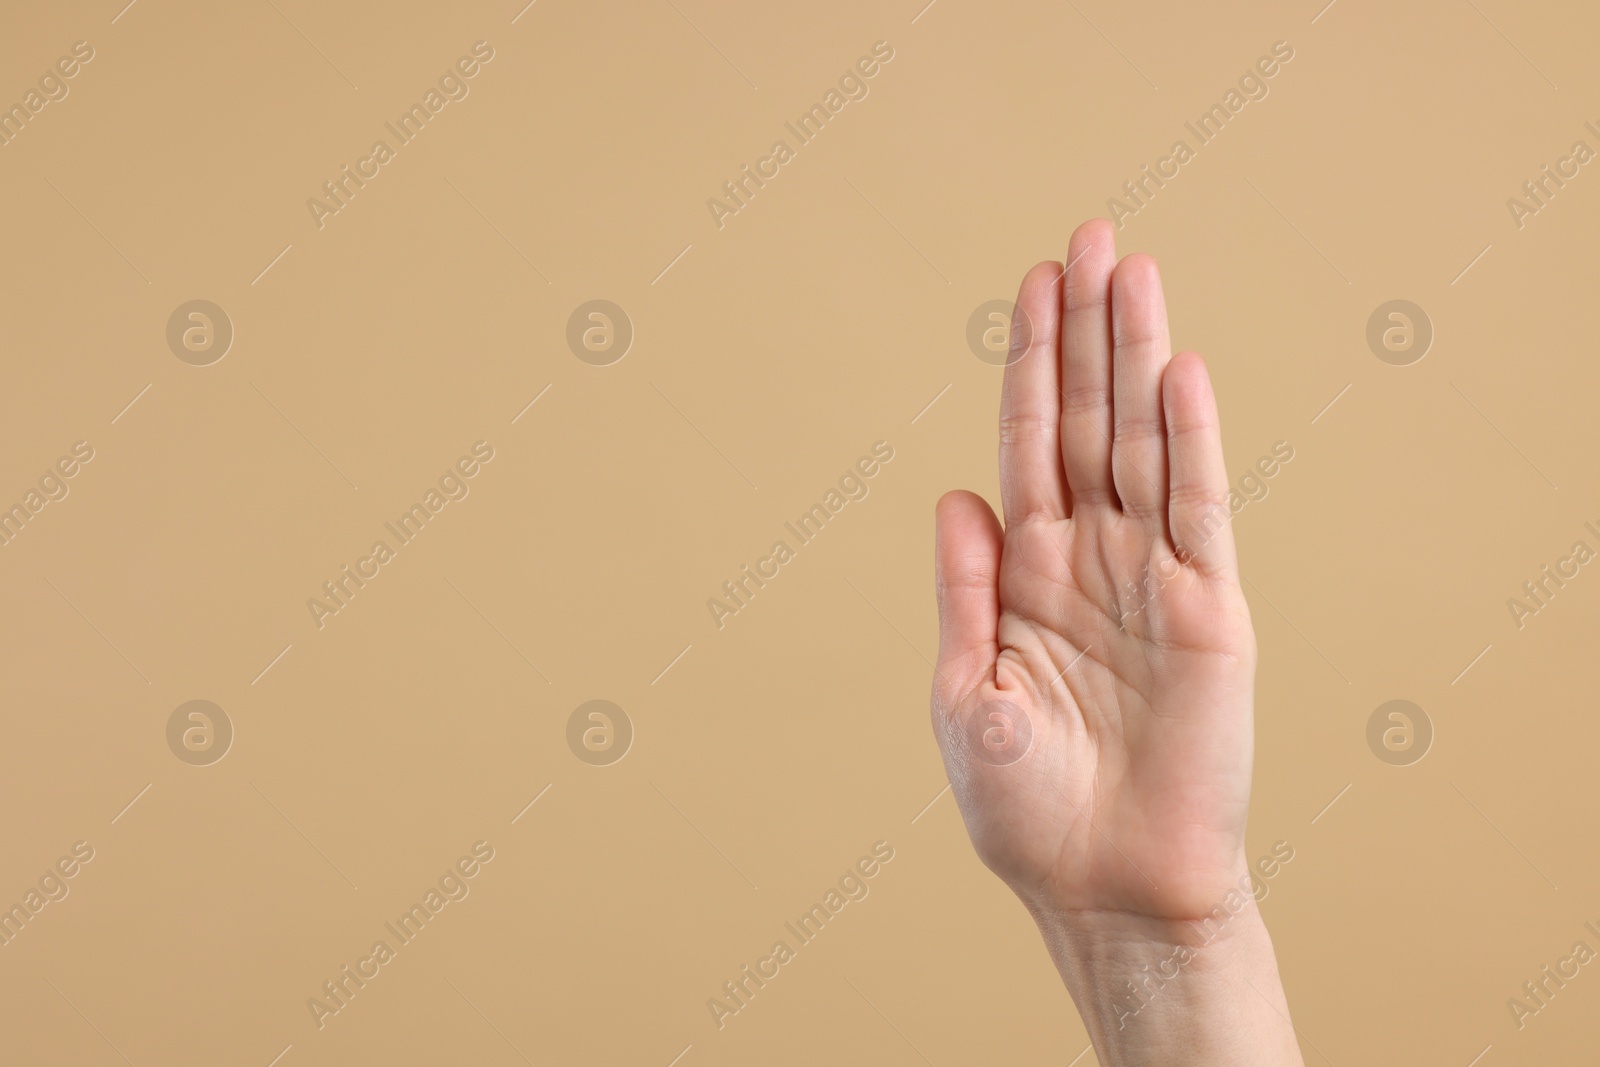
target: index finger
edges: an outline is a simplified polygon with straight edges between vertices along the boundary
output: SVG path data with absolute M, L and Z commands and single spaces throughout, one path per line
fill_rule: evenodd
M 1023 343 L 1022 351 L 1014 352 L 1005 369 L 1000 412 L 1000 486 L 1006 526 L 1032 519 L 1063 520 L 1069 510 L 1060 444 L 1060 330 L 1063 266 L 1057 261 L 1041 262 L 1027 273 L 1020 286 L 1014 323 L 1020 323 L 1027 333 L 1018 339 L 1016 324 L 1012 336 Z

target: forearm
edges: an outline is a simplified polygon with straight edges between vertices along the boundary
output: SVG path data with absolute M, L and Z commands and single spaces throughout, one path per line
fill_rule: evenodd
M 1209 1067 L 1299 1067 L 1303 1064 L 1279 977 L 1271 940 L 1252 899 L 1224 921 L 1170 923 L 1122 913 L 1070 916 L 1049 908 L 1030 907 L 1057 967 L 1085 1023 L 1102 1067 Z

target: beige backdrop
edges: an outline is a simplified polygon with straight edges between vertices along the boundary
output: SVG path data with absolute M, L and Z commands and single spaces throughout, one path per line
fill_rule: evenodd
M 1235 521 L 1261 648 L 1252 855 L 1293 848 L 1264 902 L 1309 1064 L 1542 1065 L 1593 1061 L 1600 976 L 1574 943 L 1600 950 L 1593 665 L 1600 547 L 1592 316 L 1600 111 L 1593 12 L 1492 0 L 1233 4 L 828 2 L 765 11 L 723 0 L 323 5 L 301 0 L 98 0 L 9 10 L 0 43 L 3 131 L 5 385 L 0 410 L 0 574 L 6 612 L 1 878 L 0 1061 L 14 1065 L 668 1064 L 1093 1064 L 1082 1028 L 1022 910 L 971 855 L 929 731 L 932 502 L 949 487 L 994 493 L 997 368 L 968 326 L 1089 215 L 1117 215 L 1122 249 L 1160 257 L 1178 344 L 1209 356 L 1243 508 Z M 785 530 L 878 445 L 874 472 L 809 544 Z M 782 940 L 795 952 L 739 1009 L 723 989 Z M 867 857 L 823 931 L 807 944 L 786 929 Z M 828 123 L 807 142 L 787 127 L 820 103 Z M 407 542 L 387 528 L 417 503 L 427 524 Z M 1217 105 L 1227 124 L 1204 144 L 1189 127 Z M 1276 446 L 1294 453 L 1268 480 L 1249 473 Z M 421 132 L 389 130 L 417 103 Z M 418 904 L 417 933 L 389 929 Z

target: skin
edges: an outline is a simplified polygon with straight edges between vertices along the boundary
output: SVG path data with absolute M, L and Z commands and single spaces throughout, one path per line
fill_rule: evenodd
M 1244 844 L 1252 761 L 1255 640 L 1238 575 L 1216 404 L 1204 363 L 1195 352 L 1172 353 L 1161 281 L 1153 258 L 1135 253 L 1118 262 L 1111 223 L 1092 219 L 1074 232 L 1064 264 L 1041 262 L 1022 281 L 1013 336 L 1024 344 L 1006 368 L 1000 415 L 1000 480 L 1004 522 L 973 492 L 951 491 L 937 503 L 936 562 L 941 638 L 932 699 L 933 725 L 960 810 L 977 854 L 1016 893 L 1035 919 L 1104 1065 L 1301 1065 L 1269 937 L 1250 891 Z

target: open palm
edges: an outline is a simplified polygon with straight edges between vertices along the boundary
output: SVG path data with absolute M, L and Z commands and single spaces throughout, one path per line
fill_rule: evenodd
M 979 856 L 1027 902 L 1073 913 L 1117 913 L 1165 921 L 1199 919 L 1240 885 L 1251 765 L 1254 640 L 1237 573 L 1215 400 L 1200 356 L 1171 353 L 1161 282 L 1153 259 L 1135 254 L 1118 263 L 1110 224 L 1097 219 L 1077 229 L 1065 265 L 1041 263 L 1023 279 L 1001 403 L 1000 458 L 1004 528 L 980 496 L 954 491 L 939 502 L 937 564 L 942 638 L 932 703 L 935 730 L 964 820 Z

